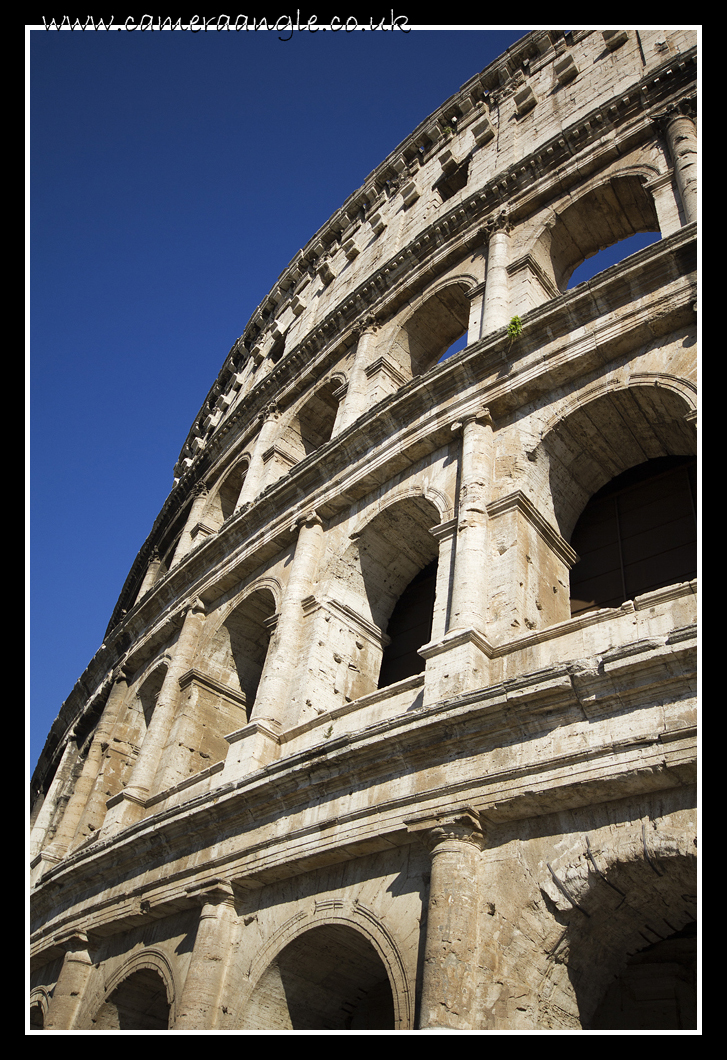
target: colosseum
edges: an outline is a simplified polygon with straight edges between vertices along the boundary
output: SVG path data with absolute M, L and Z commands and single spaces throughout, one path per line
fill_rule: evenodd
M 576 30 L 530 32 L 432 113 L 376 168 L 288 265 L 229 353 L 183 445 L 170 493 L 126 580 L 102 645 L 60 710 L 32 780 L 30 1023 L 54 1030 L 377 1031 L 691 1030 L 698 1027 L 696 901 L 696 488 L 697 36 L 692 31 Z M 584 259 L 639 232 L 661 237 L 574 287 L 569 279 Z

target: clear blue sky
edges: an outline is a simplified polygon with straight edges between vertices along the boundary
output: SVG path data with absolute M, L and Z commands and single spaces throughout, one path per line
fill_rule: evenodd
M 282 42 L 272 33 L 173 33 L 31 32 L 29 55 L 29 258 L 30 264 L 29 447 L 30 770 L 62 703 L 99 646 L 126 575 L 172 485 L 172 470 L 188 431 L 232 344 L 290 259 L 396 145 L 434 109 L 526 32 L 526 28 L 456 31 L 438 27 L 435 31 L 301 34 Z

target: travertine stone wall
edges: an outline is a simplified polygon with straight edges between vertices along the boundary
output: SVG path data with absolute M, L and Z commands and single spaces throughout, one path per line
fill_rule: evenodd
M 130 573 L 101 647 L 61 710 L 33 780 L 32 1018 L 34 1027 L 156 1030 L 684 1028 L 695 1023 L 695 908 L 696 538 L 664 494 L 636 542 L 619 540 L 617 564 L 658 567 L 615 601 L 570 614 L 574 531 L 601 489 L 628 491 L 626 473 L 651 482 L 677 466 L 689 475 L 696 452 L 696 35 L 683 30 L 531 32 L 424 121 L 362 184 L 287 267 L 228 355 L 180 453 L 174 487 Z M 581 285 L 568 287 L 576 267 L 601 249 L 644 231 L 661 238 Z

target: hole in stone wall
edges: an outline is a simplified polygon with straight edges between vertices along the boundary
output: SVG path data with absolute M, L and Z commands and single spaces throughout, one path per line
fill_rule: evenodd
M 434 188 L 439 194 L 443 202 L 448 200 L 460 191 L 467 185 L 468 175 L 469 159 L 458 166 L 450 173 L 446 174 L 435 183 Z
M 166 988 L 159 974 L 152 969 L 143 969 L 132 974 L 117 987 L 95 1016 L 90 1029 L 95 1030 L 167 1030 L 169 1025 L 170 1006 L 167 999 Z
M 395 1016 L 393 996 L 385 966 L 371 943 L 356 931 L 343 925 L 333 924 L 311 929 L 285 947 L 268 968 L 256 985 L 246 1011 L 242 1029 L 279 1030 L 395 1030 Z

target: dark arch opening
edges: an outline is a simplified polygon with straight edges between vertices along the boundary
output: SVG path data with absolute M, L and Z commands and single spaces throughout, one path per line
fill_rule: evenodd
M 570 577 L 571 614 L 575 615 L 595 608 L 614 607 L 640 594 L 668 585 L 693 579 L 697 575 L 696 459 L 692 457 L 662 457 L 645 462 L 618 475 L 592 496 L 581 515 L 573 532 L 571 543 L 579 557 Z
M 316 391 L 307 401 L 293 421 L 292 426 L 299 438 L 299 444 L 302 448 L 304 455 L 310 454 L 329 441 L 333 433 L 339 406 L 335 393 L 340 387 L 339 381 L 330 381 Z
M 424 659 L 418 654 L 418 649 L 431 639 L 438 562 L 436 558 L 416 574 L 397 601 L 387 627 L 387 631 L 390 641 L 383 653 L 379 682 L 379 688 L 384 688 L 396 682 L 423 672 L 425 667 Z
M 205 669 L 222 684 L 244 696 L 247 718 L 251 715 L 269 646 L 269 642 L 275 619 L 275 600 L 269 589 L 263 587 L 247 596 L 226 619 L 204 651 Z
M 145 968 L 129 975 L 113 992 L 100 1008 L 91 1023 L 91 1030 L 169 1030 L 170 1009 L 165 985 L 157 970 Z
M 352 928 L 337 923 L 311 929 L 286 946 L 266 970 L 254 990 L 243 1024 L 243 1029 L 284 1030 L 395 1030 L 395 1013 L 393 995 L 385 966 L 371 942 Z
M 593 1030 L 679 1030 L 697 1029 L 697 924 L 692 922 L 667 938 L 646 947 L 630 957 L 624 970 L 609 986 L 588 1029 Z

